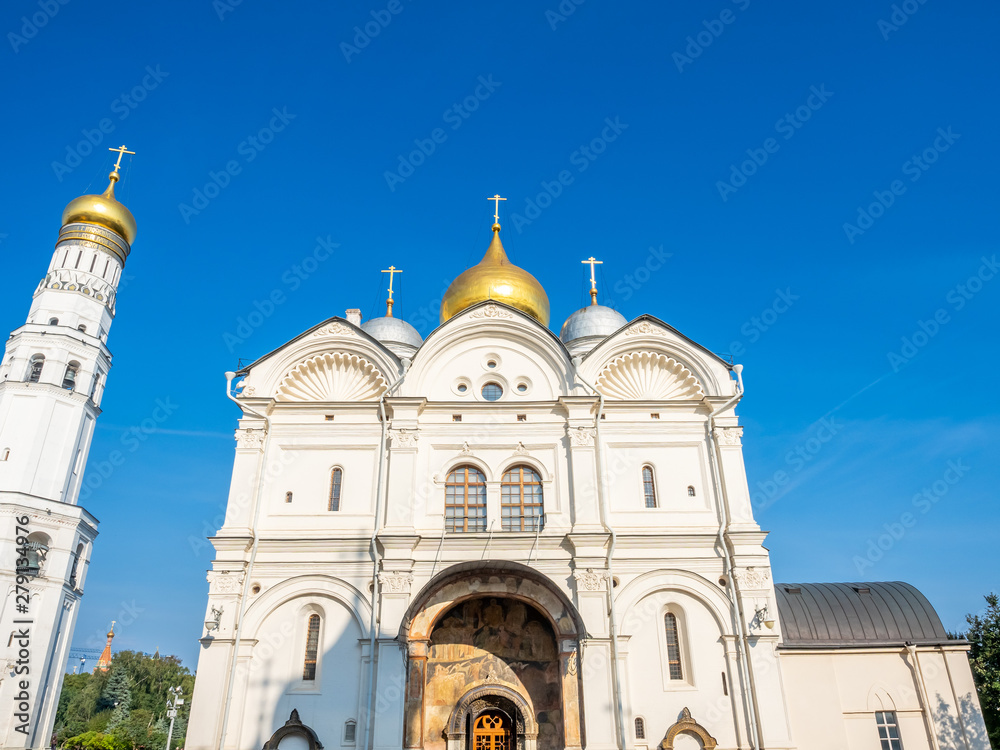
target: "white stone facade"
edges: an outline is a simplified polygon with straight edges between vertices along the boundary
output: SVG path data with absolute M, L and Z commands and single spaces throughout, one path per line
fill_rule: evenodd
M 0 580 L 4 593 L 0 632 L 11 635 L 0 644 L 0 707 L 0 748 L 47 748 L 92 549 L 97 533 L 97 520 L 77 504 L 87 458 L 112 357 L 105 343 L 115 311 L 117 286 L 129 248 L 125 239 L 103 227 L 76 223 L 63 226 L 48 270 L 35 292 L 26 323 L 9 336 L 0 369 Z M 19 536 L 32 543 L 30 572 L 18 575 Z
M 463 311 L 429 335 L 411 359 L 401 359 L 355 325 L 335 317 L 247 367 L 232 391 L 242 407 L 226 521 L 215 537 L 206 619 L 186 746 L 188 750 L 322 747 L 464 749 L 477 700 L 517 714 L 515 747 L 618 748 L 853 748 L 880 748 L 869 690 L 884 655 L 862 654 L 839 694 L 812 693 L 845 658 L 841 652 L 785 655 L 765 536 L 753 519 L 735 408 L 741 394 L 737 370 L 663 323 L 644 315 L 585 351 L 567 346 L 532 318 L 504 305 L 486 301 Z M 538 695 L 527 681 L 485 666 L 477 673 L 440 660 L 447 649 L 474 648 L 442 635 L 463 625 L 469 605 L 486 633 L 498 601 L 525 603 L 550 629 L 554 646 L 548 691 L 559 699 L 558 711 L 533 710 Z M 474 467 L 485 479 L 485 523 L 482 531 L 446 532 L 447 476 L 458 467 Z M 503 525 L 504 472 L 523 465 L 540 477 L 545 523 L 539 530 L 505 531 Z M 960 648 L 948 657 L 965 693 L 972 679 Z M 315 673 L 308 679 L 310 621 L 318 623 Z M 907 727 L 906 749 L 939 747 Z M 490 403 L 480 394 L 487 383 L 500 385 L 504 395 Z M 340 471 L 338 509 L 330 510 L 333 472 Z M 652 472 L 656 498 L 648 504 L 644 468 Z M 900 695 L 897 707 L 908 724 L 912 706 Z M 500 635 L 516 637 L 509 614 Z M 668 633 L 668 615 L 676 625 L 676 641 Z

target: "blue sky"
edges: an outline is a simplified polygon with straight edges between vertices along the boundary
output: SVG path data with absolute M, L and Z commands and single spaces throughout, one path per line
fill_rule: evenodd
M 778 581 L 906 580 L 921 588 L 953 630 L 1000 584 L 995 556 L 998 539 L 995 370 L 1000 278 L 996 278 L 998 6 L 987 2 L 809 3 L 709 0 L 685 3 L 535 2 L 440 4 L 411 0 L 331 3 L 212 0 L 137 3 L 10 0 L 0 15 L 0 94 L 7 105 L 0 241 L 6 263 L 0 329 L 20 326 L 48 262 L 63 206 L 74 196 L 103 189 L 115 145 L 134 149 L 118 192 L 140 226 L 109 341 L 116 358 L 87 470 L 91 477 L 128 430 L 167 402 L 171 413 L 83 503 L 102 521 L 74 644 L 99 648 L 111 618 L 123 623 L 116 647 L 177 654 L 194 668 L 211 550 L 200 540 L 217 528 L 230 477 L 236 409 L 223 395 L 223 372 L 269 351 L 317 322 L 357 306 L 370 318 L 379 308 L 382 267 L 402 266 L 396 312 L 426 333 L 434 327 L 441 293 L 451 279 L 483 255 L 493 214 L 485 196 L 501 193 L 505 247 L 548 289 L 554 329 L 587 298 L 583 257 L 602 257 L 601 295 L 629 318 L 652 313 L 709 348 L 744 363 L 747 394 L 741 408 L 748 475 Z M 339 246 L 326 262 L 310 260 L 319 240 Z M 276 289 L 283 302 L 263 304 Z

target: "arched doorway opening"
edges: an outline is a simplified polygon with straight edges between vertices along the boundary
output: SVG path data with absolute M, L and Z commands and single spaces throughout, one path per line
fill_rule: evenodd
M 489 684 L 471 689 L 459 700 L 451 714 L 445 734 L 448 750 L 537 750 L 538 726 L 533 717 L 533 710 L 524 696 L 506 686 Z
M 401 632 L 407 643 L 407 672 L 404 731 L 406 748 L 429 750 L 475 750 L 474 736 L 476 718 L 489 707 L 511 718 L 510 750 L 557 750 L 582 748 L 578 648 L 583 623 L 566 597 L 552 582 L 528 567 L 505 561 L 482 561 L 475 567 L 466 562 L 442 572 L 412 602 Z M 468 708 L 475 699 L 478 710 Z

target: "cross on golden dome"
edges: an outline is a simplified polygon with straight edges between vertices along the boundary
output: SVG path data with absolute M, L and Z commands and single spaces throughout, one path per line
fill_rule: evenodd
M 499 208 L 499 203 L 502 199 L 503 201 L 508 200 L 499 196 L 499 194 L 495 194 L 495 195 L 487 199 L 495 202 L 495 228 L 499 228 L 499 218 L 498 214 Z
M 125 145 L 123 145 L 118 148 L 109 148 L 109 151 L 118 152 L 118 158 L 116 163 L 113 168 L 114 173 L 117 174 L 120 169 L 120 165 L 122 157 L 126 154 L 135 155 L 135 152 L 128 151 Z

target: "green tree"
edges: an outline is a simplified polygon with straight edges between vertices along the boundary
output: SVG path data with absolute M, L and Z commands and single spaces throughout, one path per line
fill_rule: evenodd
M 966 617 L 969 628 L 965 636 L 971 643 L 969 659 L 978 692 L 984 720 L 993 747 L 1000 747 L 1000 601 L 997 594 L 992 593 L 984 597 L 988 606 L 982 616 L 970 614 Z
M 179 706 L 171 744 L 173 749 L 183 746 L 194 678 L 176 657 L 152 657 L 139 652 L 122 651 L 115 654 L 109 672 L 66 676 L 57 711 L 56 736 L 63 747 L 84 750 L 137 750 L 141 748 L 160 750 L 165 746 L 169 721 L 166 717 L 166 705 L 170 687 L 181 687 L 185 703 Z

